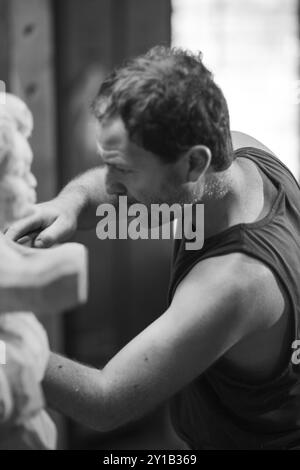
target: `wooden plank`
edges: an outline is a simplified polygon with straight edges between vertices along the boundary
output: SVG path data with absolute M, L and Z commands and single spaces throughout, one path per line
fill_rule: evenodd
M 38 181 L 38 201 L 48 200 L 56 194 L 57 188 L 55 121 L 56 114 L 55 103 L 54 72 L 54 62 L 53 57 L 54 51 L 51 0 L 11 0 L 11 46 L 10 50 L 11 62 L 11 89 L 27 103 L 34 115 L 35 125 L 31 142 L 35 154 L 33 169 Z
M 90 105 L 95 96 L 104 77 L 111 65 L 111 34 L 109 21 L 111 8 L 111 0 L 65 0 L 56 2 L 55 14 L 57 54 L 58 101 L 59 105 L 58 124 L 60 185 L 62 186 L 79 173 L 99 163 L 95 150 L 95 143 L 90 132 Z
M 87 0 L 64 0 L 56 2 L 56 41 L 58 45 L 58 99 L 60 108 L 59 117 L 59 157 L 62 179 L 60 183 L 64 184 L 77 174 L 98 163 L 93 132 L 89 127 L 88 106 L 94 97 L 105 74 L 111 67 L 119 64 L 128 57 L 145 51 L 150 47 L 158 43 L 170 44 L 170 0 L 137 0 Z M 168 281 L 169 257 L 158 257 L 162 250 L 159 243 L 136 243 L 128 240 L 98 241 L 94 230 L 89 233 L 80 234 L 75 238 L 88 246 L 90 253 L 90 296 L 88 304 L 69 315 L 66 321 L 67 353 L 82 362 L 101 367 L 129 340 L 162 312 L 165 305 L 165 292 Z M 100 436 L 72 423 L 71 430 L 71 446 L 83 448 L 88 445 L 93 435 L 98 441 Z M 159 269 L 155 284 L 152 279 L 155 269 Z M 155 296 L 150 289 L 154 286 L 160 293 Z
M 169 46 L 171 38 L 171 4 L 170 0 L 153 0 L 149 1 L 145 0 L 127 0 L 127 21 L 126 25 L 127 37 L 127 53 L 129 56 L 133 56 L 144 53 L 150 48 L 156 45 L 164 45 Z

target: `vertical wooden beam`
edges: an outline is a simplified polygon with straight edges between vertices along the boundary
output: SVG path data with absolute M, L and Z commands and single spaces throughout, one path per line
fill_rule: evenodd
M 10 0 L 11 15 L 11 38 L 10 57 L 11 63 L 10 84 L 12 91 L 24 99 L 32 110 L 35 120 L 34 132 L 31 141 L 35 156 L 33 168 L 38 180 L 38 201 L 48 200 L 56 194 L 57 188 L 56 147 L 56 137 L 55 120 L 56 116 L 55 101 L 54 70 L 54 62 L 53 57 L 54 53 L 52 12 L 50 0 Z
M 63 185 L 78 173 L 98 163 L 95 148 L 95 136 L 89 132 L 89 104 L 96 94 L 106 72 L 129 57 L 144 52 L 155 44 L 170 44 L 170 0 L 72 0 L 57 0 L 55 4 L 56 38 L 58 58 L 59 148 L 59 158 Z M 159 243 L 136 243 L 128 240 L 100 241 L 96 239 L 95 229 L 89 233 L 81 234 L 76 239 L 86 244 L 90 252 L 90 297 L 87 305 L 75 312 L 66 319 L 66 331 L 67 353 L 80 361 L 101 367 L 129 340 L 162 312 L 165 305 L 164 296 L 168 280 L 167 268 L 169 264 L 169 257 L 158 258 L 162 251 Z M 86 430 L 72 425 L 72 446 L 84 446 L 83 439 L 88 442 L 93 435 Z M 153 296 L 152 286 L 162 293 Z M 158 274 L 151 273 L 151 268 L 160 270 Z M 99 434 L 94 436 L 99 442 Z M 154 258 L 156 263 L 149 264 Z
M 118 65 L 125 59 L 144 53 L 150 48 L 156 45 L 164 45 L 169 46 L 171 39 L 171 15 L 172 9 L 171 4 L 171 0 L 121 0 L 111 0 L 111 28 L 113 32 L 112 37 L 112 57 L 114 66 Z
M 127 54 L 130 56 L 135 56 L 144 53 L 150 48 L 156 45 L 162 45 L 169 46 L 171 39 L 171 0 L 153 0 L 149 1 L 145 0 L 128 0 L 127 19 L 126 29 L 127 33 Z

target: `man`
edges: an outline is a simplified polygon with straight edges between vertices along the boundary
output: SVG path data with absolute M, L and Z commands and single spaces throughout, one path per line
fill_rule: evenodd
M 300 309 L 298 282 L 300 266 L 300 193 L 296 181 L 284 165 L 256 140 L 238 133 L 231 136 L 226 101 L 200 57 L 182 50 L 157 47 L 112 73 L 102 85 L 94 104 L 94 111 L 98 121 L 98 144 L 102 166 L 87 172 L 68 184 L 54 200 L 38 205 L 36 214 L 14 225 L 8 233 L 15 240 L 35 231 L 39 233 L 35 241 L 35 247 L 46 247 L 69 238 L 77 228 L 89 227 L 95 216 L 96 207 L 103 202 L 118 204 L 118 195 L 127 195 L 129 200 L 144 203 L 205 203 L 205 242 L 202 250 L 186 251 L 184 239 L 176 243 L 168 310 L 120 351 L 101 371 L 81 365 L 52 354 L 45 381 L 45 390 L 49 405 L 84 424 L 101 431 L 108 431 L 139 418 L 164 402 L 169 401 L 174 427 L 191 449 L 252 449 L 297 447 L 300 441 L 299 367 L 291 361 L 292 343 L 298 336 L 298 320 Z

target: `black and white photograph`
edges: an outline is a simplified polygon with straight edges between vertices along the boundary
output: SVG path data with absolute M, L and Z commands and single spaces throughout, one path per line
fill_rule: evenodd
M 56 451 L 48 455 L 77 455 L 75 451 L 84 451 L 98 465 L 200 465 L 207 451 L 300 450 L 300 0 L 0 0 L 0 449 L 18 457 L 18 450 Z

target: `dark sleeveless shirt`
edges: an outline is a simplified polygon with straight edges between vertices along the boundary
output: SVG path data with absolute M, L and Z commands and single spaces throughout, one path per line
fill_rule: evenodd
M 193 449 L 285 449 L 300 448 L 300 366 L 292 358 L 292 346 L 290 359 L 274 379 L 257 383 L 240 380 L 227 366 L 225 371 L 221 358 L 169 401 L 169 408 L 173 424 L 178 434 Z M 253 223 L 242 223 L 231 227 L 205 240 L 202 250 L 184 250 L 185 240 L 176 240 L 174 253 L 172 274 L 169 292 L 169 304 L 179 283 L 198 262 L 208 258 L 236 252 L 241 252 L 259 260 L 270 268 L 286 293 L 289 313 L 294 320 L 292 341 L 300 337 L 300 188 L 294 177 L 281 161 L 267 152 L 250 147 L 246 147 L 235 151 L 235 157 L 246 157 L 253 161 L 272 182 L 278 190 L 277 195 L 270 211 L 263 219 Z

